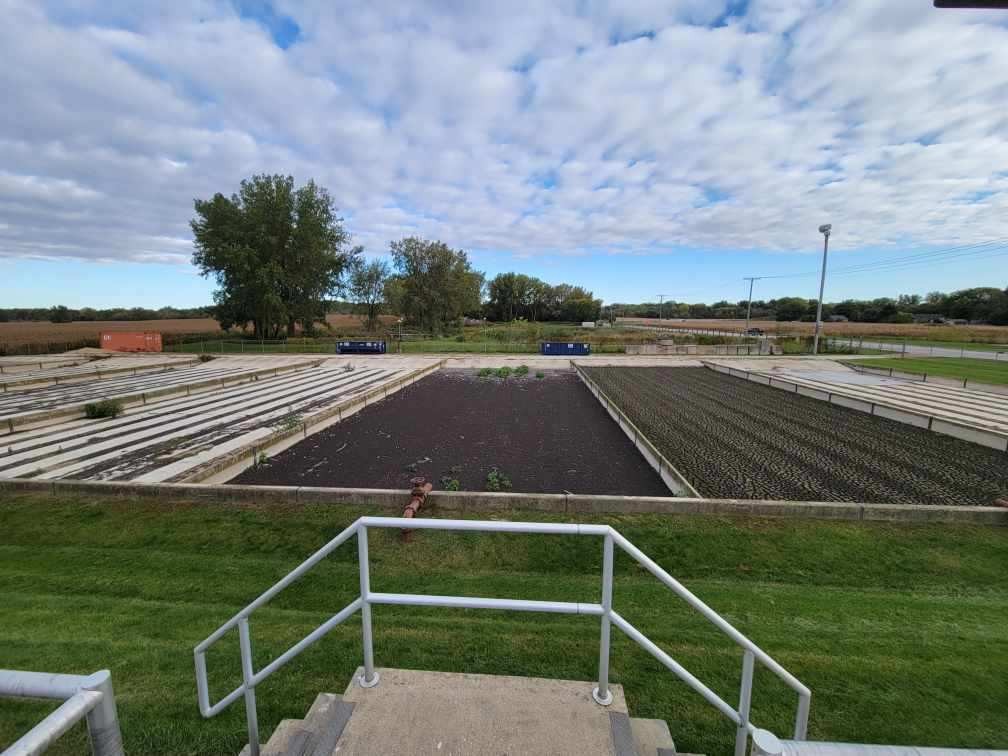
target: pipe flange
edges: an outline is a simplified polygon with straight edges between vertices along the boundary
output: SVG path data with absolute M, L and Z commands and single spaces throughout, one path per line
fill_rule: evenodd
M 613 696 L 611 691 L 608 690 L 605 698 L 600 697 L 599 689 L 596 685 L 592 692 L 593 699 L 599 704 L 603 706 L 609 706 L 613 701 Z
M 359 685 L 363 688 L 372 688 L 378 685 L 380 678 L 379 672 L 375 671 L 373 677 L 370 681 L 366 680 L 365 675 L 361 674 L 358 678 Z

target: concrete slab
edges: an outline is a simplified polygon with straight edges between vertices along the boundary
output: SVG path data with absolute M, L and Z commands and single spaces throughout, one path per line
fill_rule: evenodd
M 355 703 L 355 710 L 333 753 L 342 756 L 366 754 L 436 754 L 440 756 L 459 756 L 465 754 L 550 754 L 554 756 L 615 755 L 610 722 L 610 712 L 627 713 L 622 686 L 612 685 L 613 703 L 608 707 L 599 706 L 591 697 L 593 683 L 536 678 L 387 669 L 379 669 L 380 682 L 375 688 L 363 689 L 356 681 L 362 670 L 358 669 L 343 698 Z

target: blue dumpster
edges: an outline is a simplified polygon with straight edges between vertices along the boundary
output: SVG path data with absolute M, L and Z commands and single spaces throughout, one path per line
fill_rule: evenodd
M 336 350 L 338 354 L 382 354 L 386 353 L 386 343 L 383 339 L 373 341 L 339 341 L 336 345 Z
M 591 354 L 591 347 L 590 343 L 582 342 L 540 342 L 540 354 L 544 356 L 585 356 Z

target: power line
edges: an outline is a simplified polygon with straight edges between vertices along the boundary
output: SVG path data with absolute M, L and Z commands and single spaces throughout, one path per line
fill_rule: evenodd
M 865 272 L 883 272 L 956 259 L 976 256 L 976 259 L 984 259 L 1005 254 L 1003 250 L 1008 249 L 1008 237 L 999 239 L 942 249 L 925 251 L 903 256 L 829 269 L 830 275 L 850 275 Z M 784 279 L 805 277 L 819 275 L 820 271 L 808 271 L 806 272 L 760 276 L 759 279 Z

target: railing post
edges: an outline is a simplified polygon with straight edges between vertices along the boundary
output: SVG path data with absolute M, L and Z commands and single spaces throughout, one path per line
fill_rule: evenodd
M 613 697 L 609 687 L 609 671 L 610 637 L 611 626 L 610 615 L 612 599 L 613 559 L 614 546 L 612 533 L 608 531 L 604 537 L 603 552 L 602 591 L 601 601 L 602 611 L 600 622 L 599 678 L 598 685 L 592 692 L 594 700 L 601 705 L 607 706 L 612 703 Z
M 795 740 L 803 741 L 807 739 L 807 733 L 810 705 L 810 695 L 804 696 L 800 695 L 796 714 L 794 736 Z
M 101 702 L 87 714 L 87 723 L 93 756 L 124 756 L 123 748 L 110 672 L 105 669 L 93 675 L 80 687 L 84 690 L 92 690 L 102 694 Z
M 761 729 L 756 729 L 753 735 L 753 741 L 752 756 L 781 756 L 783 753 L 783 748 L 778 738 L 768 731 Z
M 254 677 L 248 618 L 244 616 L 238 623 L 242 674 L 245 689 L 244 693 L 249 741 L 250 756 L 259 756 L 260 746 L 255 693 L 253 682 Z
M 746 756 L 748 740 L 748 730 L 755 656 L 751 651 L 746 649 L 743 655 L 742 677 L 741 681 L 738 712 L 740 719 L 736 735 L 735 748 L 735 756 Z
M 379 683 L 379 675 L 374 671 L 372 625 L 371 614 L 368 545 L 367 534 L 367 529 L 362 523 L 357 531 L 358 547 L 361 605 L 364 672 L 358 679 L 360 685 L 365 688 L 373 687 Z

